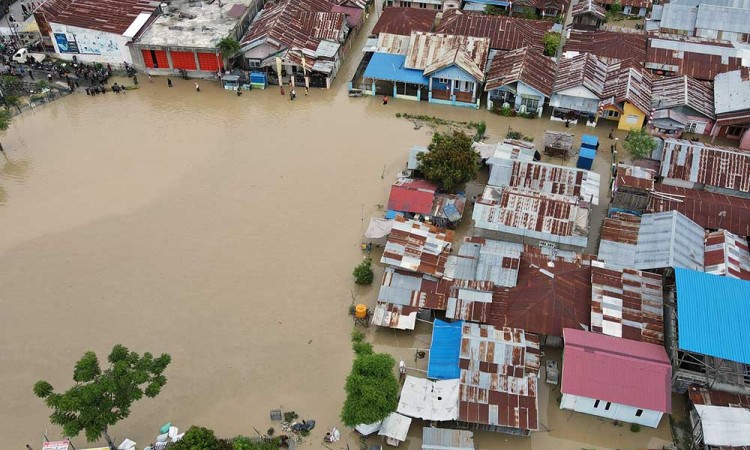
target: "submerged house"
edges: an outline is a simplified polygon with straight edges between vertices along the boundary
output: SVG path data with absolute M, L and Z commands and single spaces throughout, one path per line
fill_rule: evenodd
M 592 0 L 581 0 L 572 6 L 571 16 L 573 21 L 572 24 L 574 29 L 589 30 L 598 30 L 605 22 L 606 12 L 604 8 Z
M 534 114 L 541 118 L 544 102 L 550 97 L 555 75 L 556 65 L 553 60 L 545 56 L 540 49 L 533 47 L 523 47 L 523 48 L 496 55 L 489 66 L 485 88 L 487 95 L 487 109 L 501 108 L 506 103 L 514 110 L 522 114 Z
M 747 239 L 739 236 L 726 230 L 719 230 L 707 234 L 705 241 L 705 256 L 704 258 L 705 272 L 717 275 L 724 276 L 746 280 L 750 280 L 750 252 Z
M 422 179 L 400 178 L 392 185 L 389 199 L 387 209 L 395 212 L 406 213 L 410 215 L 422 215 L 427 216 L 431 213 L 437 189 L 435 184 Z
M 386 264 L 409 271 L 422 273 L 436 277 L 442 277 L 445 272 L 445 266 L 453 244 L 454 232 L 426 224 L 396 216 L 382 255 L 381 263 Z
M 750 397 L 746 395 L 735 394 L 691 386 L 689 390 L 690 410 L 690 422 L 692 426 L 692 449 L 709 450 L 736 449 L 746 449 L 750 447 Z
M 671 413 L 671 365 L 664 348 L 660 345 L 615 337 L 573 329 L 565 329 L 560 408 L 625 422 L 657 428 L 663 415 Z
M 743 344 L 750 341 L 750 310 L 747 306 L 747 300 L 750 296 L 750 281 L 743 280 L 684 269 L 675 269 L 673 285 L 675 289 L 666 291 L 665 326 L 665 343 L 673 368 L 672 387 L 675 392 L 684 393 L 691 384 L 718 390 L 746 395 L 750 394 L 750 347 Z
M 688 76 L 664 78 L 653 81 L 651 105 L 654 111 L 652 118 L 652 127 L 658 131 L 672 134 L 679 138 L 682 132 L 708 135 L 712 131 L 715 119 L 714 106 L 714 89 L 710 83 L 702 82 Z
M 552 110 L 551 120 L 564 121 L 568 120 L 574 124 L 580 119 L 586 120 L 588 125 L 595 126 L 600 103 L 607 79 L 607 65 L 595 56 L 590 54 L 582 54 L 571 58 L 564 58 L 559 61 L 550 103 Z
M 714 86 L 716 122 L 716 126 L 711 135 L 738 140 L 738 148 L 750 151 L 750 68 L 742 67 L 741 69 L 717 75 L 714 81 Z
M 617 121 L 617 128 L 621 130 L 637 130 L 642 128 L 651 110 L 652 82 L 650 73 L 641 67 L 633 64 L 630 60 L 625 62 L 613 64 L 608 70 L 607 79 L 601 95 L 602 100 L 599 104 L 599 117 L 604 119 Z
M 247 66 L 254 70 L 262 70 L 268 73 L 270 83 L 287 83 L 291 81 L 300 85 L 329 88 L 341 64 L 345 43 L 349 34 L 349 28 L 347 24 L 348 15 L 344 12 L 333 12 L 335 4 L 327 0 L 281 0 L 280 2 L 266 5 L 258 14 L 241 41 L 241 49 Z

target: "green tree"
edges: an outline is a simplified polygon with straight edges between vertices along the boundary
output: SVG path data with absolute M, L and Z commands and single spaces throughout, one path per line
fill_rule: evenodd
M 543 38 L 544 51 L 544 55 L 552 57 L 556 55 L 561 39 L 560 33 L 546 32 Z
M 480 156 L 472 147 L 472 139 L 463 132 L 455 132 L 451 134 L 435 133 L 429 148 L 429 152 L 418 154 L 419 169 L 425 176 L 429 180 L 436 183 L 444 189 L 451 191 L 460 185 L 474 179 L 478 173 Z
M 191 426 L 185 433 L 181 440 L 171 445 L 170 446 L 170 450 L 220 450 L 222 447 L 222 443 L 215 435 L 214 431 L 205 427 Z
M 370 258 L 365 259 L 367 260 L 362 261 L 359 265 L 354 268 L 353 274 L 356 284 L 364 285 L 368 285 L 372 283 L 374 278 L 374 274 L 371 265 L 372 262 Z
M 237 40 L 232 37 L 225 37 L 218 42 L 217 47 L 222 56 L 226 63 L 232 58 L 240 52 L 241 48 L 240 44 Z
M 2 108 L 4 109 L 0 109 L 0 131 L 5 131 L 9 128 L 12 118 L 10 111 L 6 108 Z M 4 148 L 0 142 L 0 152 L 4 153 Z
M 615 0 L 610 6 L 610 11 L 614 17 L 616 20 L 622 12 L 622 5 L 620 1 L 619 0 Z
M 109 366 L 103 370 L 95 353 L 90 351 L 85 353 L 75 365 L 73 376 L 75 385 L 63 393 L 56 393 L 51 384 L 45 381 L 39 381 L 34 385 L 33 392 L 39 397 L 45 399 L 45 404 L 53 411 L 50 417 L 51 423 L 61 426 L 66 437 L 75 437 L 83 430 L 89 443 L 95 441 L 103 435 L 110 447 L 115 448 L 107 429 L 129 416 L 131 410 L 131 405 L 144 396 L 152 398 L 157 396 L 167 381 L 163 373 L 172 360 L 167 353 L 155 358 L 151 353 L 145 353 L 141 356 L 121 345 L 115 345 L 108 357 Z
M 232 441 L 233 450 L 278 450 L 280 443 L 280 438 L 264 439 L 262 440 L 258 439 L 254 439 L 244 436 L 237 436 Z
M 484 9 L 484 14 L 489 15 L 507 15 L 507 9 L 499 6 L 493 5 L 486 5 Z
M 373 423 L 381 420 L 397 409 L 399 384 L 394 374 L 395 361 L 390 355 L 382 353 L 374 353 L 370 344 L 360 340 L 354 340 L 354 347 L 356 355 L 351 372 L 346 381 L 345 388 L 347 396 L 340 415 L 342 422 L 347 426 L 351 427 L 364 423 Z
M 3 96 L 18 95 L 24 94 L 24 89 L 23 82 L 15 76 L 0 76 L 0 90 Z
M 656 140 L 644 129 L 630 131 L 627 138 L 623 144 L 626 149 L 634 159 L 643 158 L 650 158 L 651 154 L 657 145 Z

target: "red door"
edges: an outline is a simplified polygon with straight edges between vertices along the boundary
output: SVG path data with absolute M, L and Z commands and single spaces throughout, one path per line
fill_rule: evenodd
M 183 52 L 173 51 L 171 52 L 173 68 L 178 69 L 192 70 L 196 70 L 195 56 L 193 52 Z
M 221 60 L 221 56 L 213 53 L 198 53 L 198 59 L 201 71 L 208 71 L 215 72 L 223 68 L 223 64 Z

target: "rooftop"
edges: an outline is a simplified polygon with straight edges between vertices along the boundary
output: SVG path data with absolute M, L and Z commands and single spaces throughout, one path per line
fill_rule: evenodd
M 624 339 L 573 329 L 564 329 L 564 343 L 561 393 L 607 401 L 642 409 L 671 413 L 671 364 L 663 346 L 654 344 Z
M 520 329 L 500 328 L 470 323 L 463 323 L 459 365 L 461 369 L 459 405 L 459 421 L 470 423 L 499 426 L 527 430 L 535 430 L 539 429 L 537 397 L 540 360 L 539 338 Z
M 602 333 L 611 336 L 663 345 L 664 340 L 662 279 L 661 275 L 628 268 L 617 268 L 609 267 L 597 262 L 592 262 L 592 292 L 591 331 Z
M 453 65 L 457 65 L 477 80 L 483 81 L 489 49 L 489 40 L 485 38 L 480 38 L 458 35 L 453 35 L 418 32 L 413 32 L 411 36 L 404 68 L 422 70 L 428 75 Z
M 573 29 L 565 42 L 564 52 L 589 53 L 609 62 L 613 62 L 631 59 L 642 65 L 646 60 L 647 37 L 645 33 L 622 32 L 605 30 L 588 31 Z M 578 4 L 584 4 L 587 2 L 579 2 Z
M 438 11 L 433 9 L 423 9 L 403 7 L 388 7 L 383 9 L 371 33 L 373 35 L 377 35 L 381 33 L 387 33 L 405 36 L 410 36 L 412 32 L 428 32 L 432 31 L 434 21 L 437 15 Z
M 607 64 L 602 61 L 595 56 L 587 53 L 570 58 L 564 58 L 559 61 L 553 91 L 557 93 L 576 87 L 583 86 L 597 96 L 601 96 L 604 89 L 607 76 Z
M 621 5 L 624 6 L 629 6 L 637 8 L 649 8 L 653 5 L 651 0 L 622 0 Z M 617 0 L 596 0 L 598 4 L 607 5 L 612 4 Z
M 604 219 L 602 228 L 598 254 L 598 259 L 603 262 L 612 267 L 626 268 L 634 267 L 641 219 L 639 216 L 623 213 L 616 213 L 612 217 Z
M 714 118 L 714 91 L 713 87 L 710 83 L 702 82 L 685 75 L 678 77 L 668 77 L 653 81 L 652 92 L 652 107 L 657 110 L 668 109 L 685 106 L 709 118 Z
M 585 14 L 591 14 L 603 21 L 605 18 L 606 13 L 605 9 L 598 4 L 591 0 L 581 0 L 573 5 L 572 9 L 572 13 L 573 17 Z
M 646 214 L 641 217 L 634 268 L 643 270 L 665 268 L 686 268 L 703 271 L 704 243 L 704 231 L 702 227 L 675 210 L 666 212 Z
M 387 209 L 394 211 L 428 215 L 431 213 L 437 187 L 436 185 L 425 180 L 420 179 L 400 178 L 392 185 L 388 202 Z
M 648 71 L 639 67 L 633 67 L 631 60 L 616 63 L 610 67 L 604 89 L 601 96 L 605 100 L 612 97 L 616 103 L 628 102 L 645 114 L 649 114 L 651 110 L 652 82 L 652 77 Z
M 744 395 L 710 390 L 696 386 L 689 386 L 689 397 L 699 416 L 703 433 L 703 440 L 708 450 L 747 450 L 750 446 L 750 397 Z
M 487 164 L 498 164 L 507 161 L 533 161 L 537 152 L 534 147 L 534 144 L 522 141 L 506 139 L 496 144 L 473 143 L 473 148 L 480 153 L 483 159 L 487 159 Z
M 526 236 L 543 240 L 581 247 L 586 247 L 588 241 L 589 223 L 589 205 L 576 197 L 540 192 L 524 188 L 487 186 L 483 194 L 475 203 L 473 214 L 475 227 L 499 232 Z
M 725 230 L 718 230 L 707 235 L 705 241 L 705 272 L 716 275 L 725 276 L 746 280 L 750 280 L 750 252 L 748 246 L 748 241 L 744 238 Z
M 695 183 L 745 192 L 750 192 L 750 152 L 734 148 L 716 146 L 699 142 L 669 138 L 665 138 L 660 157 L 662 162 L 660 176 L 667 178 L 678 179 Z
M 739 235 L 746 236 L 750 235 L 750 199 L 701 190 L 688 189 L 661 184 L 657 184 L 649 199 L 647 210 L 651 212 L 658 212 L 676 210 L 704 228 L 711 229 L 718 229 L 722 228 Z
M 524 329 L 530 332 L 561 337 L 563 328 L 589 328 L 591 316 L 591 276 L 590 255 L 577 255 L 577 259 L 573 261 L 543 255 L 539 249 L 527 247 L 522 255 L 517 286 L 509 289 L 496 289 L 486 322 L 499 328 L 512 327 Z
M 720 122 L 725 124 L 738 123 L 737 119 L 746 122 L 750 122 L 750 69 L 744 66 L 742 69 L 723 73 L 717 75 L 714 80 L 715 92 L 715 110 Z
M 220 6 L 220 2 L 207 3 L 203 2 L 194 2 L 187 0 L 176 0 L 169 3 L 169 13 L 160 15 L 151 25 L 137 40 L 140 45 L 153 46 L 172 46 L 215 49 L 220 40 L 230 35 L 237 26 L 242 16 L 238 17 L 236 5 L 241 5 L 243 15 L 257 0 L 234 0 L 229 4 Z
M 453 231 L 410 220 L 397 216 L 383 252 L 381 263 L 391 265 L 395 267 L 439 277 L 443 276 L 447 259 L 450 253 L 454 235 Z
M 456 379 L 460 377 L 460 369 L 459 365 L 460 347 L 463 325 L 463 321 L 458 321 L 449 323 L 436 318 L 433 324 L 433 329 L 428 362 L 427 377 L 431 379 Z
M 633 166 L 620 163 L 617 167 L 615 181 L 615 189 L 620 188 L 626 188 L 645 190 L 652 190 L 654 186 L 655 171 L 637 166 Z
M 499 241 L 477 237 L 466 237 L 460 247 L 457 255 L 451 255 L 446 265 L 445 278 L 450 279 L 455 279 L 489 281 L 495 286 L 512 287 L 516 285 L 520 256 L 524 248 L 522 244 Z
M 482 12 L 469 12 L 457 9 L 450 9 L 443 12 L 443 16 L 435 31 L 441 33 L 486 38 L 490 38 L 490 48 L 497 50 L 512 50 L 530 46 L 542 47 L 543 34 L 551 29 L 551 23 L 546 21 L 521 19 L 520 18 L 496 15 L 486 15 Z
M 426 426 L 423 427 L 422 446 L 422 450 L 474 450 L 475 448 L 473 436 L 473 432 L 462 430 L 456 430 Z
M 675 72 L 680 75 L 687 75 L 695 79 L 711 81 L 718 74 L 738 69 L 742 66 L 741 49 L 737 49 L 730 42 L 671 35 L 656 35 L 649 38 L 645 67 L 654 70 Z
M 398 403 L 397 412 L 409 417 L 431 421 L 443 421 L 456 420 L 458 416 L 459 378 L 447 380 L 430 380 L 407 375 L 402 385 Z
M 750 282 L 742 280 L 679 268 L 674 271 L 676 280 L 678 346 L 682 350 L 750 365 L 750 346 L 742 344 L 750 341 L 750 329 L 747 325 L 750 321 L 750 310 L 746 301 L 750 296 Z
M 524 47 L 494 57 L 488 70 L 485 91 L 490 91 L 514 83 L 520 82 L 536 90 L 548 98 L 550 97 L 556 69 L 556 64 L 552 59 L 545 56 L 540 49 L 532 47 Z
M 151 14 L 157 9 L 160 2 L 152 0 L 47 0 L 39 6 L 35 13 L 41 15 L 49 22 L 121 35 L 126 32 L 130 26 L 141 13 Z

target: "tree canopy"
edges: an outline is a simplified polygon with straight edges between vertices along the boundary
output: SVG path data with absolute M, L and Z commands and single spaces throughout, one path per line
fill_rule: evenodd
M 3 108 L 1 109 L 0 110 L 0 131 L 5 131 L 9 128 L 12 118 L 12 116 L 10 112 L 7 108 Z
M 553 32 L 548 32 L 543 35 L 544 55 L 552 57 L 556 56 L 558 48 L 560 44 L 561 40 L 561 34 Z
M 39 397 L 45 399 L 45 404 L 52 409 L 50 423 L 61 426 L 66 437 L 75 437 L 83 430 L 88 441 L 93 442 L 104 436 L 108 443 L 112 445 L 108 432 L 108 427 L 129 416 L 132 404 L 144 396 L 152 398 L 157 396 L 167 381 L 163 373 L 172 360 L 167 353 L 155 358 L 151 353 L 138 354 L 121 345 L 115 345 L 107 359 L 109 366 L 103 370 L 95 353 L 90 351 L 85 353 L 81 359 L 76 362 L 73 374 L 74 386 L 62 393 L 55 392 L 51 384 L 45 381 L 39 381 L 34 385 L 33 392 Z
M 341 414 L 341 419 L 344 424 L 351 427 L 364 423 L 369 424 L 382 420 L 398 407 L 398 398 L 399 384 L 394 374 L 395 361 L 390 355 L 382 353 L 374 353 L 371 345 L 363 340 L 363 335 L 353 335 L 353 346 L 356 355 L 351 372 L 346 381 L 345 388 L 347 395 Z
M 241 48 L 240 43 L 235 39 L 231 37 L 224 37 L 218 42 L 217 46 L 223 58 L 228 59 L 233 57 L 240 52 Z
M 657 143 L 655 139 L 644 129 L 639 129 L 630 131 L 628 136 L 623 144 L 625 148 L 631 155 L 634 159 L 641 158 L 650 158 L 651 154 L 656 147 Z
M 474 179 L 478 175 L 480 156 L 472 147 L 472 139 L 463 132 L 454 132 L 450 134 L 435 133 L 429 148 L 429 152 L 422 153 L 417 156 L 419 163 L 419 170 L 424 174 L 426 179 L 437 184 L 448 191 L 452 191 L 462 184 Z

